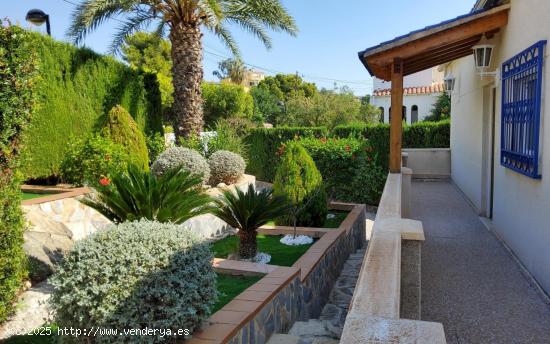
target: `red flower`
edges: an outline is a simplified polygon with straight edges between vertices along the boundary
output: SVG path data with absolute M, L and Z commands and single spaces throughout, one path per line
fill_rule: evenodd
M 99 182 L 102 186 L 106 186 L 110 184 L 110 180 L 111 179 L 104 177 L 100 179 Z

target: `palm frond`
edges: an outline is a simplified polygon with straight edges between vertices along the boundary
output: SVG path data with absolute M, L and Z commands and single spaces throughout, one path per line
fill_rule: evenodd
M 80 43 L 85 36 L 91 32 L 108 19 L 114 16 L 131 10 L 133 6 L 139 3 L 139 0 L 84 0 L 77 6 L 73 12 L 73 20 L 67 32 L 67 36 L 76 44 Z
M 238 22 L 246 22 L 252 20 L 260 23 L 272 30 L 275 31 L 285 32 L 293 36 L 297 35 L 298 30 L 297 26 L 293 18 L 282 4 L 280 0 L 232 0 L 228 1 L 224 12 L 227 19 L 232 19 Z
M 134 166 L 130 166 L 127 172 L 114 177 L 111 185 L 108 189 L 100 191 L 97 198 L 88 198 L 83 201 L 111 220 L 117 223 L 145 218 L 151 220 L 162 222 L 182 223 L 191 218 L 205 213 L 210 210 L 209 205 L 212 201 L 211 197 L 202 192 L 201 186 L 202 182 L 201 178 L 194 176 L 183 170 L 177 169 L 169 171 L 158 177 L 149 172 L 144 172 Z
M 289 211 L 291 206 L 283 197 L 273 196 L 272 191 L 268 190 L 256 191 L 253 185 L 249 185 L 247 192 L 237 189 L 233 191 L 224 192 L 221 198 L 216 200 L 216 207 L 210 211 L 211 213 L 233 227 L 243 231 L 255 231 L 256 229 L 277 217 L 285 215 Z
M 240 51 L 237 44 L 235 40 L 227 28 L 221 23 L 217 24 L 219 25 L 212 27 L 208 26 L 214 34 L 219 37 L 222 42 L 232 53 L 235 57 L 240 58 Z
M 132 34 L 143 29 L 143 28 L 148 26 L 156 17 L 154 13 L 150 11 L 139 11 L 127 19 L 123 24 L 118 27 L 117 32 L 114 36 L 111 44 L 108 51 L 112 54 L 118 53 L 123 44 L 128 37 Z
M 259 22 L 251 18 L 246 17 L 238 18 L 228 18 L 228 21 L 236 24 L 241 26 L 244 30 L 255 36 L 269 49 L 272 47 L 272 41 L 268 34 Z

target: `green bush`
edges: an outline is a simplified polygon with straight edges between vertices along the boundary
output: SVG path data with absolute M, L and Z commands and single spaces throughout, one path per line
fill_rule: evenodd
M 61 165 L 61 176 L 63 181 L 69 183 L 80 186 L 83 185 L 90 185 L 96 187 L 100 185 L 100 179 L 105 178 L 111 178 L 120 173 L 126 170 L 129 158 L 122 145 L 115 144 L 109 139 L 99 135 L 95 135 L 89 138 L 81 140 L 70 140 L 65 157 Z
M 182 223 L 193 217 L 204 214 L 208 211 L 207 206 L 211 201 L 211 197 L 204 193 L 201 187 L 202 177 L 192 175 L 188 172 L 180 169 L 174 169 L 166 172 L 159 176 L 155 176 L 152 172 L 143 170 L 131 164 L 126 172 L 115 176 L 108 186 L 99 189 L 97 194 L 80 201 L 93 208 L 115 223 L 138 220 L 143 218 L 161 222 Z
M 405 125 L 403 128 L 403 148 L 446 148 L 450 147 L 450 120 L 436 122 L 418 122 L 412 125 Z M 378 153 L 376 161 L 383 169 L 388 171 L 390 139 L 390 124 L 370 124 L 366 125 L 337 126 L 332 132 L 335 137 L 344 138 L 349 137 L 364 138 L 368 140 L 374 151 Z
M 215 125 L 218 120 L 226 118 L 239 117 L 252 119 L 254 106 L 252 96 L 244 90 L 243 86 L 225 82 L 218 83 L 204 82 L 202 85 L 203 109 L 204 113 L 204 119 L 206 127 L 211 127 Z
M 149 159 L 147 147 L 146 138 L 142 131 L 138 127 L 136 123 L 126 109 L 119 105 L 116 105 L 108 112 L 101 132 L 103 136 L 110 138 L 113 143 L 121 145 L 124 149 L 131 163 L 147 171 L 149 168 Z
M 182 168 L 187 171 L 196 176 L 201 176 L 203 183 L 208 183 L 210 176 L 210 169 L 207 160 L 195 150 L 181 147 L 172 147 L 163 152 L 151 166 L 151 171 L 158 176 L 177 168 Z
M 284 197 L 294 205 L 295 210 L 300 209 L 297 213 L 296 221 L 296 225 L 301 226 L 307 226 L 322 227 L 326 218 L 327 210 L 327 197 L 325 191 L 321 174 L 317 168 L 314 161 L 304 148 L 298 142 L 289 142 L 284 148 L 284 152 L 279 166 L 278 166 L 273 186 L 274 195 Z M 294 225 L 294 220 L 292 216 L 281 216 L 276 221 L 277 224 L 286 225 Z
M 329 198 L 340 201 L 378 205 L 385 181 L 385 172 L 376 162 L 378 156 L 367 140 L 354 138 L 334 139 L 336 138 L 326 139 L 305 138 L 298 141 L 308 152 L 313 159 L 323 178 Z M 374 182 L 368 183 L 360 183 L 370 178 Z
M 244 174 L 246 166 L 244 159 L 239 155 L 230 151 L 218 150 L 209 157 L 208 161 L 210 168 L 211 175 L 210 180 L 210 185 L 215 186 L 219 184 L 219 183 L 232 184 L 239 180 Z
M 211 265 L 212 257 L 208 245 L 192 232 L 174 224 L 144 221 L 128 222 L 96 232 L 87 238 L 77 242 L 58 267 L 56 273 L 49 279 L 55 290 L 49 302 L 55 313 L 55 321 L 59 326 L 78 328 L 100 327 L 104 328 L 169 329 L 174 333 L 179 329 L 196 329 L 208 316 L 217 299 L 216 276 Z M 174 338 L 155 336 L 143 336 L 121 337 L 100 336 L 93 339 L 98 342 L 163 342 Z
M 279 164 L 280 158 L 280 150 L 283 143 L 302 137 L 313 137 L 320 138 L 328 136 L 328 130 L 323 127 L 310 127 L 290 128 L 280 127 L 271 129 L 263 128 L 252 129 L 244 139 L 244 141 L 248 148 L 248 159 L 247 172 L 256 176 L 258 180 L 270 182 L 274 180 L 276 168 Z
M 24 241 L 23 236 L 24 226 L 23 215 L 21 209 L 21 193 L 19 188 L 21 177 L 18 171 L 19 165 L 20 142 L 22 133 L 26 128 L 35 107 L 36 59 L 30 48 L 32 45 L 29 41 L 29 33 L 16 26 L 0 21 L 0 324 L 12 313 L 16 296 L 22 285 L 22 281 L 27 275 L 27 262 L 22 246 Z
M 160 133 L 156 132 L 152 134 L 146 136 L 146 141 L 149 158 L 149 165 L 153 163 L 157 158 L 166 148 L 166 144 L 164 136 Z
M 36 92 L 39 99 L 39 107 L 33 111 L 33 118 L 24 136 L 24 148 L 22 152 L 22 171 L 26 179 L 59 175 L 61 163 L 67 151 L 67 138 L 72 136 L 77 137 L 87 137 L 101 129 L 102 119 L 114 105 L 119 104 L 129 111 L 140 129 L 145 133 L 162 132 L 161 113 L 162 109 L 157 77 L 129 67 L 109 56 L 103 56 L 84 48 L 77 48 L 72 45 L 54 40 L 49 37 L 36 33 L 28 33 L 28 48 L 38 56 L 40 79 L 36 87 Z
M 221 121 L 217 123 L 216 128 L 215 135 L 204 135 L 200 137 L 197 135 L 192 135 L 187 138 L 182 138 L 179 143 L 181 147 L 188 148 L 197 151 L 202 155 L 207 158 L 217 151 L 222 150 L 229 151 L 242 156 L 246 161 L 247 152 L 248 148 L 236 131 L 232 126 L 225 121 Z

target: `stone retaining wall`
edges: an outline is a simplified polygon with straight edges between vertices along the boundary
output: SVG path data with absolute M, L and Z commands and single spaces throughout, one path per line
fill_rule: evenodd
M 210 325 L 193 334 L 193 338 L 185 341 L 186 344 L 215 343 L 245 344 L 252 343 L 265 343 L 273 333 L 286 333 L 296 321 L 316 318 L 321 312 L 348 256 L 365 243 L 366 223 L 365 205 L 339 204 L 341 210 L 351 211 L 338 229 L 333 229 L 325 232 L 313 228 L 311 232 L 322 237 L 291 267 L 254 266 L 254 264 L 228 260 L 215 260 L 214 265 L 218 272 L 236 274 L 242 269 L 242 274 L 249 274 L 254 271 L 259 274 L 269 273 L 255 284 L 243 292 L 209 319 Z M 272 228 L 270 233 L 268 228 L 263 228 L 262 234 L 278 235 L 287 228 Z

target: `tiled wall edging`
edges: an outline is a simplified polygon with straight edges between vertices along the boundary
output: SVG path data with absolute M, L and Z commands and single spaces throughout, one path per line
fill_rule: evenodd
M 32 205 L 50 202 L 59 200 L 67 198 L 71 198 L 84 195 L 93 191 L 88 187 L 72 188 L 64 188 L 50 187 L 28 186 L 22 186 L 21 190 L 24 192 L 41 193 L 51 193 L 50 195 L 22 201 L 21 205 Z
M 339 228 L 327 231 L 292 267 L 258 266 L 257 264 L 218 259 L 214 261 L 215 270 L 233 273 L 245 272 L 245 274 L 270 272 L 258 282 L 246 290 L 210 318 L 210 325 L 194 333 L 193 338 L 186 340 L 184 344 L 217 343 L 244 344 L 249 343 L 265 343 L 273 333 L 286 333 L 295 321 L 316 318 L 328 300 L 329 294 L 348 256 L 365 243 L 365 205 L 352 205 L 344 211 L 352 209 Z

